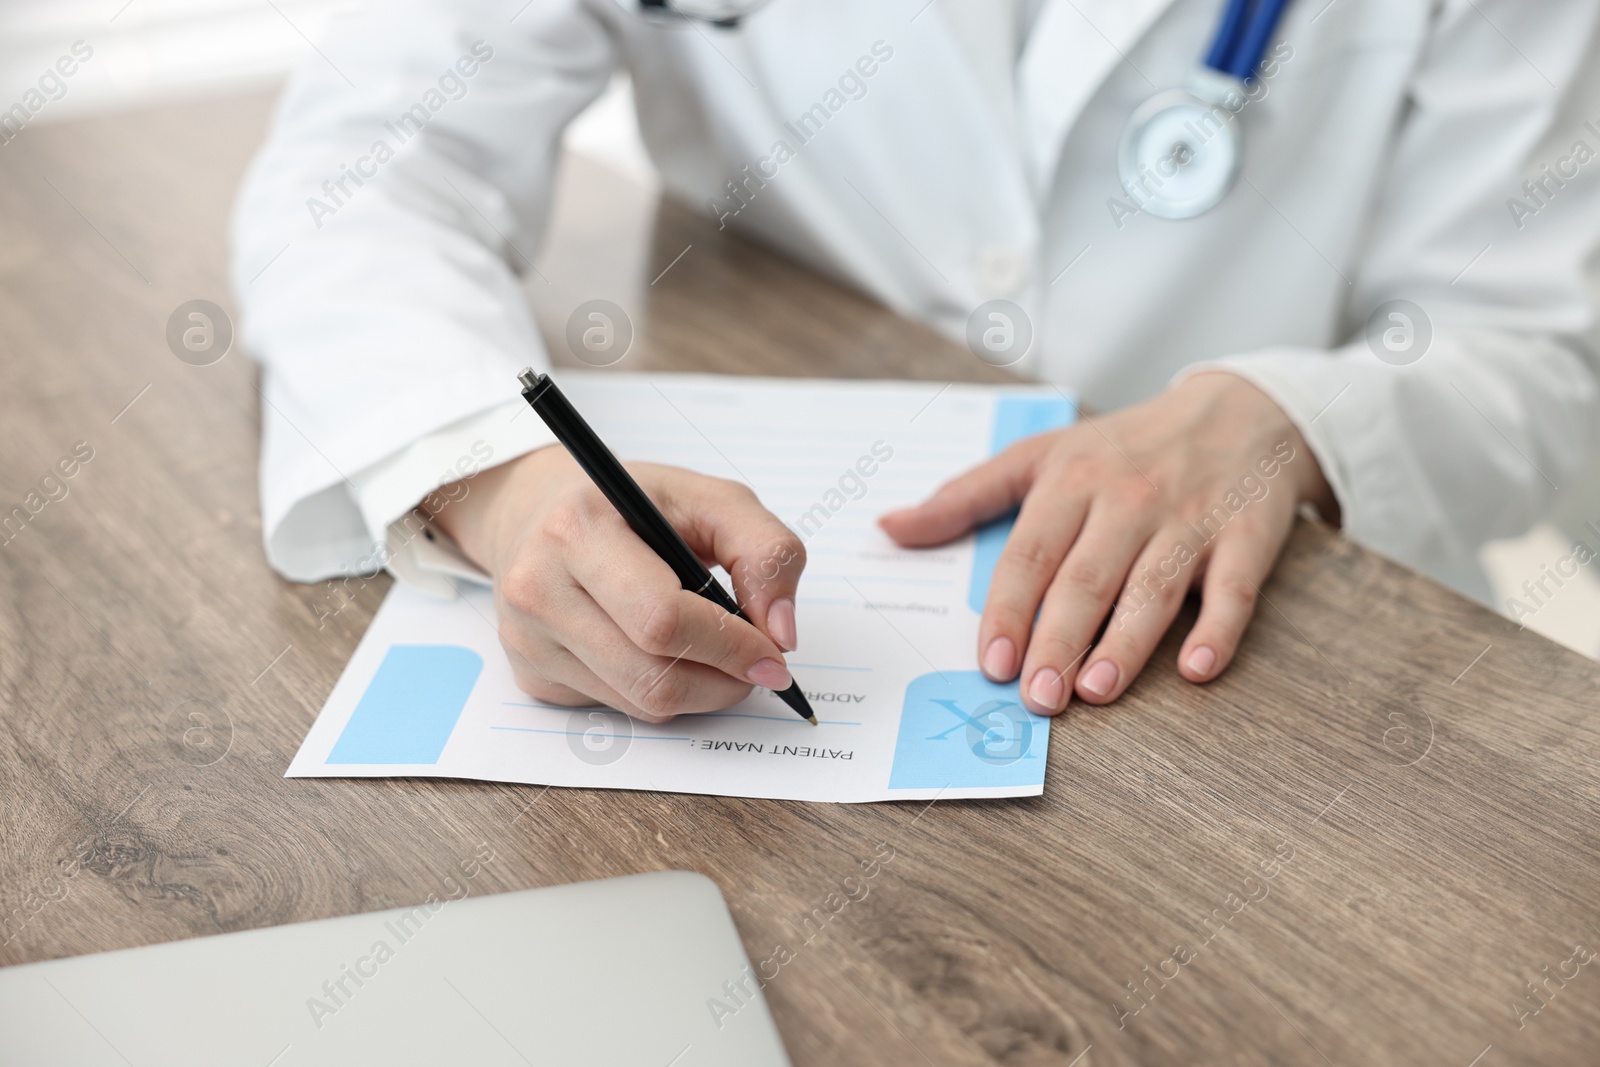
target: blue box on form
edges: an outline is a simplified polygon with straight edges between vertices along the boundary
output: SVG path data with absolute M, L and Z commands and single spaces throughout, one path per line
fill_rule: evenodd
M 388 650 L 326 761 L 330 764 L 436 764 L 460 716 L 484 665 L 481 657 L 469 648 L 451 645 L 395 645 Z

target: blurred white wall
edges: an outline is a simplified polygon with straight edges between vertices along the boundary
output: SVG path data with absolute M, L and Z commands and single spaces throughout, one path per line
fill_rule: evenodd
M 5 0 L 0 3 L 0 107 L 9 107 L 78 40 L 94 52 L 66 82 L 66 94 L 47 103 L 35 121 L 56 121 L 76 115 L 144 105 L 190 96 L 221 93 L 274 84 L 311 48 L 306 38 L 316 39 L 333 13 L 353 7 L 349 0 L 147 0 Z
M 0 111 L 12 106 L 79 41 L 93 54 L 60 82 L 66 87 L 57 99 L 48 99 L 31 121 L 48 123 L 81 115 L 275 86 L 297 64 L 316 54 L 312 49 L 332 15 L 362 7 L 362 0 L 0 0 Z M 567 136 L 567 146 L 607 164 L 648 188 L 657 181 L 637 131 L 628 79 L 618 77 L 603 96 L 574 123 Z

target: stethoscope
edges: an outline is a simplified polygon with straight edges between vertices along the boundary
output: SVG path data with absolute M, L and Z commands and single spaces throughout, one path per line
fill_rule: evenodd
M 1253 79 L 1289 0 L 1229 0 L 1204 63 L 1191 73 L 1185 88 L 1158 92 L 1133 111 L 1116 153 L 1120 180 L 1129 197 L 1143 210 L 1164 219 L 1194 218 L 1221 203 L 1238 178 L 1244 141 L 1236 116 L 1245 104 L 1247 83 Z
M 1185 88 L 1158 92 L 1133 111 L 1119 144 L 1117 158 L 1119 176 L 1124 189 L 1138 207 L 1157 217 L 1186 220 L 1204 213 L 1221 202 L 1236 182 L 1242 158 L 1242 134 L 1236 116 L 1245 103 L 1247 83 L 1252 80 L 1290 0 L 1229 0 L 1203 64 L 1192 71 Z M 731 29 L 768 0 L 639 0 L 640 13 L 655 18 L 692 19 Z

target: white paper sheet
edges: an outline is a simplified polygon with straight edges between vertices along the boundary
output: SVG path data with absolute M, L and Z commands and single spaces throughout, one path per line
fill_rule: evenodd
M 763 689 L 727 711 L 650 726 L 609 710 L 545 707 L 517 689 L 497 637 L 493 602 L 488 590 L 468 587 L 452 602 L 397 585 L 381 607 L 287 772 L 290 777 L 428 776 L 834 802 L 1039 795 L 1042 791 L 1050 722 L 1022 709 L 1015 686 L 990 683 L 977 670 L 975 649 L 981 605 L 1009 524 L 1003 521 L 948 547 L 901 551 L 873 525 L 883 511 L 922 499 L 942 482 L 1024 436 L 1072 422 L 1074 405 L 1054 390 L 912 383 L 874 383 L 563 371 L 556 376 L 563 390 L 620 457 L 674 464 L 745 482 L 805 540 L 809 561 L 796 597 L 799 647 L 787 660 L 820 718 L 815 728 Z

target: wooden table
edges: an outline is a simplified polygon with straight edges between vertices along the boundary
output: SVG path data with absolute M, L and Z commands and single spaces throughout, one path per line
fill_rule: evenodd
M 255 368 L 237 351 L 210 368 L 180 363 L 163 341 L 168 313 L 197 296 L 232 307 L 224 277 L 224 224 L 235 184 L 264 127 L 269 100 L 256 96 L 27 129 L 0 157 L 0 501 L 17 504 L 80 440 L 94 455 L 0 552 L 0 916 L 0 963 L 16 963 L 419 902 L 483 842 L 497 853 L 474 882 L 482 893 L 664 868 L 702 870 L 724 889 L 753 961 L 793 953 L 765 992 L 796 1064 L 1539 1064 L 1600 1063 L 1600 969 L 1573 946 L 1600 949 L 1600 668 L 1317 526 L 1297 529 L 1237 662 L 1221 681 L 1195 688 L 1174 675 L 1175 637 L 1124 699 L 1107 708 L 1078 707 L 1053 730 L 1046 795 L 1037 799 L 835 806 L 424 780 L 284 780 L 281 775 L 387 587 L 377 578 L 319 631 L 327 589 L 286 584 L 264 565 L 256 500 L 258 409 Z M 527 286 L 546 332 L 556 339 L 578 299 L 605 295 L 632 309 L 641 332 L 632 367 L 968 379 L 997 375 L 927 332 L 594 169 L 569 163 L 556 224 Z M 892 849 L 865 897 L 833 911 L 845 877 Z M 798 922 L 821 907 L 828 920 L 808 943 Z

